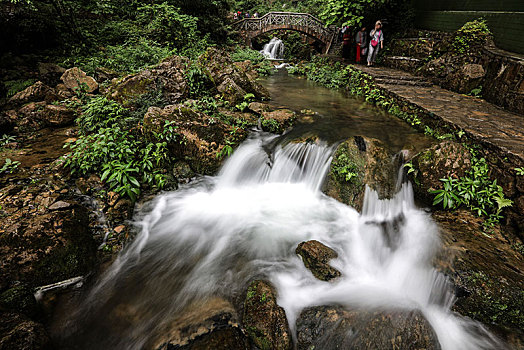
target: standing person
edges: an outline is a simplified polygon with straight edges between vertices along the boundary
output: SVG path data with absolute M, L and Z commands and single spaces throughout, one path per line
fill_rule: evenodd
M 371 41 L 370 41 L 368 58 L 367 60 L 368 66 L 372 66 L 376 59 L 379 49 L 383 49 L 383 40 L 382 25 L 381 21 L 377 21 L 374 29 L 370 33 Z
M 256 12 L 253 14 L 253 18 L 258 18 L 259 16 L 258 12 Z
M 357 33 L 355 38 L 356 44 L 356 63 L 360 63 L 361 61 L 361 56 L 365 56 L 367 52 L 367 42 L 366 27 L 362 27 L 360 31 L 358 32 Z
M 351 44 L 352 40 L 352 36 L 350 32 L 349 27 L 345 27 L 344 30 L 343 34 L 342 51 L 342 57 L 345 59 L 349 59 L 350 57 Z

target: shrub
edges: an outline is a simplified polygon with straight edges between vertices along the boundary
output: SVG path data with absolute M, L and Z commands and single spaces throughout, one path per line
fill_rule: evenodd
M 452 46 L 453 51 L 457 53 L 464 53 L 475 47 L 483 46 L 491 35 L 491 33 L 488 27 L 485 19 L 481 18 L 476 20 L 465 23 L 454 35 Z

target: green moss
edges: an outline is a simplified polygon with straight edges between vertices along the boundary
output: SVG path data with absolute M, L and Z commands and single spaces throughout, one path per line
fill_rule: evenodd
M 515 329 L 524 329 L 524 291 L 517 288 L 508 288 L 506 284 L 499 280 L 488 276 L 482 272 L 473 272 L 465 277 L 465 287 L 471 294 L 464 298 L 459 298 L 455 307 L 463 314 L 471 317 L 487 324 L 495 324 L 499 326 Z

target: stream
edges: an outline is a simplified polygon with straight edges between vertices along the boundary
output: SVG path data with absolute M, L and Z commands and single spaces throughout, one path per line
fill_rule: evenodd
M 153 347 L 156 336 L 169 326 L 186 306 L 216 295 L 232 300 L 241 296 L 248 282 L 254 278 L 267 279 L 277 288 L 279 305 L 285 309 L 293 333 L 300 311 L 309 306 L 337 304 L 352 309 L 386 310 L 393 309 L 420 310 L 432 326 L 443 349 L 497 349 L 504 347 L 479 324 L 451 312 L 454 296 L 449 281 L 431 265 L 440 245 L 438 227 L 429 214 L 415 205 L 412 187 L 399 172 L 396 196 L 380 200 L 376 192 L 367 188 L 362 213 L 323 194 L 321 190 L 337 143 L 357 135 L 380 139 L 393 154 L 407 148 L 414 152 L 432 144 L 432 140 L 414 130 L 401 121 L 371 107 L 362 100 L 351 98 L 281 72 L 262 80 L 274 99 L 270 103 L 298 111 L 307 109 L 313 112 L 303 116 L 291 131 L 282 136 L 256 131 L 228 158 L 218 175 L 199 179 L 175 191 L 160 194 L 135 215 L 137 236 L 100 278 L 79 309 L 70 316 L 64 331 L 71 348 L 88 349 L 137 349 Z M 312 239 L 320 241 L 337 251 L 339 257 L 330 263 L 343 274 L 333 282 L 318 281 L 304 265 L 294 251 L 299 243 Z M 312 137 L 316 142 L 293 142 Z M 326 348 L 334 348 L 334 344 L 326 344 Z

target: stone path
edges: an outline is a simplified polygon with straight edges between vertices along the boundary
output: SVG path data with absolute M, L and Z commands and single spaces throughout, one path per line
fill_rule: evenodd
M 489 145 L 507 154 L 511 154 L 524 162 L 524 116 L 507 111 L 483 100 L 449 91 L 433 85 L 423 78 L 403 71 L 382 67 L 354 66 L 358 69 L 372 76 L 380 87 L 388 91 L 397 97 L 421 108 L 434 117 L 455 128 L 459 128 L 466 132 L 472 138 Z

